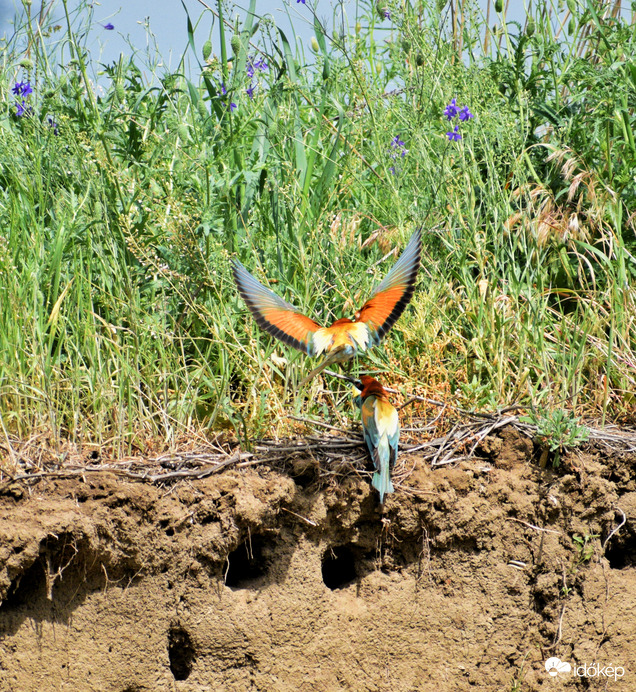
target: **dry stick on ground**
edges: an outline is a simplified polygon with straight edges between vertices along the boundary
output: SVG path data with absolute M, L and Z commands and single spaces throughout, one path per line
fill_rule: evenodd
M 296 421 L 310 423 L 315 425 L 321 427 L 335 431 L 341 432 L 346 434 L 347 431 L 345 429 L 312 419 L 302 417 L 293 415 L 286 416 L 291 419 Z
M 606 547 L 608 543 L 613 536 L 618 533 L 618 532 L 626 522 L 627 518 L 623 510 L 618 507 L 614 510 L 622 515 L 622 519 L 620 523 L 612 530 L 603 543 L 602 547 L 602 551 L 605 552 Z
M 235 464 L 240 467 L 251 462 L 238 463 L 255 456 L 251 453 L 245 452 L 236 452 L 227 458 L 203 469 L 180 470 L 154 474 L 139 472 L 134 472 L 107 464 L 98 465 L 78 466 L 52 471 L 43 471 L 30 474 L 22 474 L 8 478 L 5 484 L 21 481 L 29 481 L 44 478 L 65 478 L 77 476 L 83 476 L 88 473 L 98 473 L 107 472 L 119 476 L 135 480 L 148 481 L 153 483 L 183 478 L 202 479 L 220 471 L 225 468 Z M 205 456 L 209 458 L 210 454 Z
M 522 520 L 515 517 L 508 517 L 507 520 L 517 522 L 527 527 L 540 532 L 552 533 L 558 535 L 562 535 L 562 533 L 558 531 L 550 529 L 543 528 Z

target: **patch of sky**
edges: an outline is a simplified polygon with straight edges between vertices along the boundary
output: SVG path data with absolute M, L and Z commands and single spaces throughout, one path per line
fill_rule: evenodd
M 145 76 L 150 83 L 167 72 L 182 71 L 191 79 L 199 75 L 201 54 L 194 55 L 188 44 L 187 25 L 188 15 L 194 28 L 194 44 L 199 51 L 206 40 L 211 39 L 214 53 L 218 53 L 218 32 L 215 19 L 205 6 L 216 9 L 218 3 L 195 0 L 137 0 L 126 2 L 91 3 L 84 0 L 67 0 L 71 17 L 79 11 L 89 13 L 86 42 L 92 58 L 94 79 L 100 83 L 100 65 L 115 63 L 122 54 L 147 67 Z M 274 22 L 300 50 L 301 59 L 308 67 L 314 62 L 316 53 L 312 46 L 312 38 L 315 34 L 314 14 L 325 28 L 328 48 L 332 38 L 338 41 L 354 32 L 356 23 L 373 11 L 377 3 L 358 0 L 307 0 L 303 3 L 295 0 L 258 0 L 256 6 L 259 17 L 271 16 Z M 19 23 L 25 5 L 17 0 L 0 0 L 0 36 L 10 39 L 14 23 Z M 376 41 L 389 40 L 400 17 L 394 12 L 385 12 L 383 18 L 374 17 Z M 224 3 L 227 21 L 236 26 L 243 22 L 248 2 L 234 3 Z M 51 21 L 65 27 L 62 1 L 43 4 Z M 505 18 L 509 22 L 522 22 L 525 15 L 522 3 L 512 3 Z M 473 7 L 485 18 L 489 0 L 478 0 Z M 386 90 L 399 89 L 399 84 L 389 83 Z M 50 40 L 65 40 L 61 31 Z M 36 14 L 38 9 L 31 3 L 31 13 Z M 491 6 L 490 20 L 493 24 L 494 12 Z

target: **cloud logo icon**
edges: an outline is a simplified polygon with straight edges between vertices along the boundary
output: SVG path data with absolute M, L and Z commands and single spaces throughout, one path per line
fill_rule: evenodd
M 571 665 L 566 662 L 562 662 L 559 658 L 555 657 L 551 657 L 545 662 L 545 666 L 546 670 L 550 676 L 555 677 L 560 673 L 571 673 Z

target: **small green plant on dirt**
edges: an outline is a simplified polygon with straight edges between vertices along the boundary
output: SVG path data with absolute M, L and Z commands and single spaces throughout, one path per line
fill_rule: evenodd
M 594 553 L 595 548 L 592 542 L 600 537 L 596 534 L 586 534 L 582 536 L 574 534 L 572 538 L 575 544 L 575 548 L 576 552 L 573 561 L 571 569 L 572 572 L 576 571 L 580 566 L 589 563 Z
M 567 571 L 563 566 L 561 594 L 565 599 L 570 595 L 576 575 L 580 568 L 588 564 L 594 555 L 595 549 L 594 542 L 599 538 L 599 534 L 585 534 L 583 535 L 573 534 L 572 538 L 573 542 L 573 554 L 571 562 Z
M 496 393 L 493 389 L 491 383 L 479 383 L 477 376 L 473 375 L 473 378 L 469 382 L 460 385 L 461 394 L 465 397 L 467 401 L 471 402 L 474 408 L 478 410 L 482 409 L 489 410 L 496 409 L 498 404 Z
M 566 450 L 577 447 L 589 439 L 589 429 L 581 422 L 579 417 L 571 412 L 562 409 L 558 409 L 553 411 L 533 412 L 526 416 L 521 417 L 521 420 L 536 426 L 536 434 L 535 439 L 543 448 L 540 464 L 544 468 L 549 454 L 553 453 L 553 468 L 559 467 L 561 456 Z
M 523 688 L 523 679 L 526 674 L 525 666 L 527 658 L 530 652 L 528 651 L 524 656 L 518 669 L 513 676 L 511 683 L 510 692 L 522 692 Z

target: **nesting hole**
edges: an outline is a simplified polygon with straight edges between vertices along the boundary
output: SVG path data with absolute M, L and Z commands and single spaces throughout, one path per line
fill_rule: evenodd
M 357 577 L 356 562 L 354 551 L 351 546 L 344 545 L 344 546 L 331 547 L 326 550 L 323 556 L 322 565 L 322 575 L 324 583 L 329 589 L 334 590 L 343 588 L 355 581 Z
M 225 580 L 225 584 L 232 588 L 249 588 L 253 586 L 253 582 L 267 574 L 267 562 L 263 555 L 263 550 L 265 543 L 262 537 L 254 536 L 245 541 L 229 554 L 227 558 L 228 562 Z
M 191 672 L 196 657 L 193 643 L 189 633 L 182 627 L 178 625 L 171 627 L 168 634 L 168 651 L 170 668 L 175 680 L 182 681 L 187 679 Z
M 15 576 L 4 599 L 0 605 L 0 610 L 9 610 L 31 605 L 43 596 L 52 602 L 57 591 L 55 587 L 61 584 L 68 585 L 74 573 L 82 551 L 82 539 L 76 539 L 71 533 L 63 533 L 48 536 L 40 542 L 40 556 L 22 573 Z
M 296 485 L 304 489 L 308 487 L 318 479 L 320 471 L 320 466 L 318 461 L 314 458 L 301 458 L 293 461 L 292 468 L 292 478 Z
M 609 542 L 605 550 L 605 556 L 609 563 L 610 568 L 618 570 L 631 567 L 636 567 L 636 534 L 629 528 L 623 527 L 622 531 L 613 536 Z
M 33 603 L 45 594 L 45 568 L 43 564 L 42 559 L 38 559 L 22 574 L 16 577 L 11 584 L 5 597 L 0 606 L 0 611 L 16 609 L 22 606 Z

